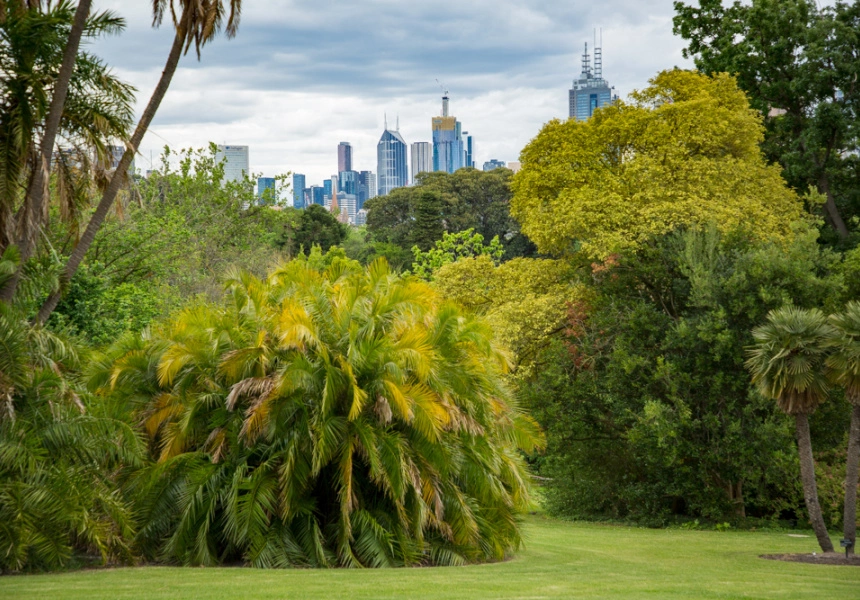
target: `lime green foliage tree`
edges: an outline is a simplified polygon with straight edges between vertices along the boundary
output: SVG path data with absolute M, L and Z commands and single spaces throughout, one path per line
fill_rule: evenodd
M 819 309 L 803 309 L 788 305 L 770 312 L 766 323 L 752 331 L 756 343 L 748 351 L 747 366 L 754 382 L 763 396 L 776 400 L 780 410 L 795 417 L 802 480 L 807 511 L 821 549 L 826 552 L 833 552 L 833 547 L 822 514 L 818 497 L 808 418 L 827 397 L 829 386 L 825 372 L 826 344 L 836 335 L 824 314 Z
M 566 262 L 558 260 L 518 258 L 497 265 L 488 253 L 465 258 L 440 266 L 433 276 L 434 286 L 444 298 L 457 303 L 478 314 L 484 315 L 493 328 L 498 338 L 514 352 L 517 375 L 523 376 L 530 371 L 541 349 L 545 347 L 553 336 L 562 330 L 568 303 L 582 299 L 582 288 L 572 283 L 572 270 Z
M 483 243 L 484 239 L 482 235 L 471 229 L 452 234 L 445 231 L 441 240 L 436 241 L 436 246 L 423 253 L 418 246 L 413 246 L 412 250 L 414 258 L 412 269 L 413 273 L 424 279 L 431 279 L 434 273 L 444 265 L 454 262 L 461 258 L 481 256 L 485 255 L 490 257 L 494 265 L 498 264 L 504 253 L 504 248 L 499 241 L 498 236 L 494 237 L 488 246 Z
M 848 303 L 843 311 L 830 317 L 830 323 L 835 333 L 828 343 L 833 349 L 826 363 L 833 382 L 845 389 L 846 397 L 852 407 L 852 411 L 847 450 L 844 510 L 844 538 L 852 543 L 848 550 L 851 554 L 855 551 L 856 535 L 858 475 L 860 471 L 860 302 L 854 301 Z
M 28 324 L 24 314 L 5 302 L 0 303 L 0 470 L 0 572 L 64 567 L 76 551 L 99 553 L 104 560 L 130 560 L 134 521 L 130 505 L 117 494 L 114 478 L 123 468 L 139 466 L 142 450 L 132 429 L 123 423 L 90 412 L 86 395 L 74 381 L 80 361 L 78 349 L 68 340 Z M 0 284 L 18 271 L 6 253 L 0 263 Z
M 258 566 L 374 566 L 440 564 L 503 558 L 520 544 L 519 513 L 527 507 L 529 486 L 520 452 L 541 445 L 541 435 L 534 422 L 520 412 L 502 380 L 509 360 L 493 341 L 488 324 L 463 315 L 455 305 L 441 303 L 427 284 L 393 275 L 382 259 L 363 270 L 347 259 L 334 257 L 325 272 L 312 268 L 310 259 L 293 261 L 275 270 L 265 281 L 238 270 L 228 277 L 229 301 L 225 306 L 192 306 L 146 337 L 127 337 L 102 360 L 90 384 L 129 406 L 159 460 L 135 483 L 143 521 L 139 542 L 146 555 L 193 565 L 242 560 Z
M 860 53 L 860 2 L 819 3 L 812 0 L 760 0 L 726 3 L 716 0 L 700 0 L 697 5 L 675 2 L 674 32 L 689 42 L 683 56 L 693 58 L 698 69 L 705 73 L 726 72 L 737 76 L 738 84 L 749 96 L 751 104 L 764 117 L 766 129 L 762 147 L 768 160 L 779 162 L 787 182 L 801 193 L 814 186 L 825 197 L 824 214 L 834 233 L 844 240 L 848 236 L 851 218 L 860 215 L 860 188 L 857 184 L 860 159 L 854 151 L 858 145 L 857 104 L 860 94 L 856 79 Z
M 615 252 L 639 247 L 649 239 L 683 226 L 701 226 L 714 221 L 723 232 L 745 227 L 750 235 L 759 239 L 790 239 L 792 223 L 802 218 L 802 204 L 781 179 L 779 167 L 767 165 L 758 146 L 764 134 L 760 115 L 750 108 L 746 98 L 733 79 L 725 74 L 709 77 L 692 72 L 675 70 L 659 73 L 646 89 L 631 94 L 632 101 L 600 109 L 589 121 L 549 122 L 521 153 L 522 169 L 513 178 L 512 213 L 541 251 L 561 255 L 580 249 L 592 257 L 605 258 Z

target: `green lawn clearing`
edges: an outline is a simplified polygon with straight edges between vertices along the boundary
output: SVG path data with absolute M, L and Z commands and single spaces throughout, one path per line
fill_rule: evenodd
M 423 568 L 372 570 L 258 570 L 246 568 L 170 568 L 162 567 L 99 569 L 58 574 L 0 577 L 0 598 L 7 600 L 22 598 L 62 600 L 135 599 L 356 599 L 612 598 L 631 599 L 711 598 L 860 599 L 860 567 L 808 565 L 758 559 L 762 553 L 796 553 L 817 551 L 815 538 L 768 532 L 656 530 L 563 522 L 534 516 L 526 523 L 527 545 L 511 562 L 455 568 Z

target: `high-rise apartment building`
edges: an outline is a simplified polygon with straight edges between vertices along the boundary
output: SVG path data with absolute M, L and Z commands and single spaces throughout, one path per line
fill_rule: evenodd
M 348 171 L 352 171 L 352 154 L 353 148 L 349 142 L 341 142 L 338 146 L 338 172 Z
M 389 130 L 386 123 L 384 131 L 377 145 L 377 167 L 378 191 L 379 195 L 386 195 L 393 189 L 406 186 L 408 181 L 407 146 L 399 132 Z
M 224 170 L 224 177 L 226 182 L 231 182 L 242 181 L 246 176 L 250 175 L 249 160 L 249 147 L 245 145 L 241 146 L 235 145 L 219 145 L 215 156 L 216 162 L 225 161 Z
M 293 206 L 298 209 L 302 209 L 306 207 L 304 200 L 304 191 L 306 183 L 306 178 L 304 174 L 294 174 L 292 182 L 293 194 Z
M 442 98 L 442 115 L 431 119 L 433 142 L 433 170 L 451 173 L 464 166 L 464 146 L 462 136 L 462 125 L 455 117 L 449 115 L 449 98 L 446 91 Z
M 614 90 L 602 76 L 602 48 L 594 46 L 594 67 L 592 71 L 591 61 L 586 42 L 584 52 L 582 56 L 582 71 L 578 79 L 573 81 L 572 87 L 569 91 L 569 117 L 581 121 L 587 120 L 596 109 L 607 105 L 617 100 L 617 96 Z
M 377 176 L 371 171 L 360 171 L 359 177 L 358 209 L 361 210 L 365 202 L 371 198 L 376 197 L 377 193 Z
M 414 185 L 416 177 L 419 173 L 426 172 L 431 172 L 433 169 L 433 154 L 430 142 L 415 142 L 411 144 L 411 181 Z
M 465 155 L 464 166 L 467 167 L 475 168 L 474 151 L 474 145 L 473 136 L 468 134 L 468 132 L 462 132 L 465 137 Z
M 265 201 L 271 203 L 276 200 L 275 179 L 270 177 L 260 177 L 257 181 L 257 196 L 260 201 Z

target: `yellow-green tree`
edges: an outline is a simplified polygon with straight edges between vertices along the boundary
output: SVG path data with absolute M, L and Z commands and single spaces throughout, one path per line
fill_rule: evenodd
M 790 238 L 792 223 L 803 217 L 802 203 L 783 181 L 778 167 L 767 164 L 758 148 L 764 133 L 760 115 L 752 109 L 733 78 L 723 73 L 711 77 L 688 71 L 672 70 L 658 74 L 646 89 L 631 94 L 631 100 L 601 109 L 587 122 L 551 120 L 521 154 L 522 169 L 513 179 L 512 213 L 541 251 L 559 255 L 579 250 L 601 259 L 621 250 L 634 249 L 649 239 L 682 226 L 695 226 L 713 221 L 723 231 L 745 229 L 756 239 Z
M 434 275 L 434 285 L 443 297 L 482 315 L 493 328 L 497 338 L 514 352 L 515 363 L 520 374 L 530 373 L 534 360 L 553 334 L 561 330 L 569 303 L 584 298 L 584 288 L 571 283 L 570 266 L 564 261 L 557 260 L 518 258 L 495 266 L 490 256 L 483 255 L 463 259 L 444 265 Z

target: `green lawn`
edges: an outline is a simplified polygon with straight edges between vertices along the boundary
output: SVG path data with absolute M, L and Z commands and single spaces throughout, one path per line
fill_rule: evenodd
M 568 523 L 533 516 L 527 524 L 527 547 L 513 560 L 505 563 L 455 568 L 422 568 L 379 570 L 258 570 L 242 568 L 132 568 L 95 570 L 49 575 L 0 577 L 0 599 L 9 600 L 17 598 L 74 599 L 245 599 L 363 598 L 382 599 L 514 598 L 523 599 L 566 598 L 780 598 L 860 599 L 860 568 L 777 562 L 757 558 L 762 553 L 809 552 L 817 550 L 814 537 L 796 538 L 783 533 L 656 530 Z

